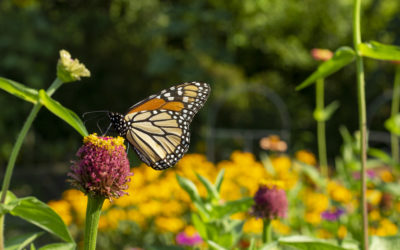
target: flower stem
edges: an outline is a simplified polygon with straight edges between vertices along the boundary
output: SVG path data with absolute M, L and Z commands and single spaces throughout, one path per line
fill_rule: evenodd
M 399 112 L 400 96 L 400 66 L 396 64 L 396 70 L 394 83 L 392 100 L 391 115 L 392 117 L 396 116 Z M 391 148 L 393 160 L 394 160 L 397 165 L 399 162 L 399 139 L 397 135 L 393 133 L 391 133 Z
M 105 197 L 88 195 L 88 200 L 86 214 L 85 232 L 84 239 L 84 249 L 87 250 L 95 250 L 96 248 L 96 244 L 98 227 L 100 216 L 102 206 L 105 199 Z
M 358 45 L 362 43 L 361 36 L 360 24 L 361 6 L 361 0 L 354 0 L 353 25 L 353 41 L 356 52 L 357 85 L 358 95 L 359 123 L 361 152 L 360 156 L 361 160 L 361 199 L 362 221 L 362 236 L 360 241 L 363 250 L 368 250 L 368 219 L 366 197 L 366 163 L 367 157 L 366 153 L 367 147 L 366 131 L 367 133 L 366 118 L 366 112 L 365 89 L 364 70 L 362 57 L 361 57 L 358 49 Z
M 327 157 L 326 148 L 325 121 L 321 120 L 317 120 L 317 128 L 318 148 L 319 158 L 321 173 L 324 178 L 328 177 L 328 170 Z M 316 85 L 316 107 L 317 111 L 323 111 L 324 109 L 324 80 L 325 79 L 321 78 L 317 80 Z
M 270 243 L 272 240 L 272 224 L 270 219 L 263 219 L 263 224 L 262 241 L 264 243 Z
M 0 204 L 5 202 L 6 195 L 9 188 L 10 183 L 12 175 L 16 160 L 26 135 L 30 128 L 39 111 L 42 106 L 38 101 L 32 109 L 25 122 L 18 136 L 11 153 L 7 166 L 2 185 L 2 189 L 1 193 Z M 57 78 L 56 78 L 49 88 L 47 92 L 50 97 L 56 90 L 56 89 L 60 87 L 63 82 Z M 4 245 L 3 231 L 4 227 L 4 215 L 0 215 L 0 249 L 3 249 Z

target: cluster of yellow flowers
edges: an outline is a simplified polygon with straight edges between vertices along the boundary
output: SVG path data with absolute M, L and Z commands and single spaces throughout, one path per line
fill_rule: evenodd
M 310 152 L 303 150 L 296 153 L 296 161 L 282 154 L 269 157 L 268 164 L 257 161 L 252 153 L 233 152 L 230 159 L 214 164 L 208 161 L 204 155 L 198 154 L 189 154 L 183 157 L 175 167 L 166 171 L 156 171 L 144 165 L 133 168 L 134 175 L 129 184 L 128 195 L 115 200 L 111 203 L 106 201 L 100 221 L 99 228 L 104 231 L 116 229 L 121 221 L 132 221 L 136 223 L 143 229 L 154 229 L 158 232 L 169 232 L 176 233 L 192 228 L 184 215 L 194 208 L 189 196 L 177 183 L 176 174 L 192 181 L 198 189 L 200 196 L 205 197 L 207 192 L 196 176 L 196 173 L 213 182 L 220 170 L 224 169 L 225 173 L 223 183 L 221 187 L 221 202 L 253 196 L 257 190 L 260 184 L 267 185 L 272 183 L 288 191 L 294 189 L 299 183 L 302 175 L 300 162 L 316 166 L 315 156 Z M 335 235 L 318 226 L 322 223 L 321 213 L 332 208 L 332 204 L 338 204 L 345 209 L 347 213 L 354 212 L 358 205 L 357 195 L 337 181 L 330 180 L 326 186 L 326 190 L 315 191 L 311 183 L 302 184 L 302 189 L 299 193 L 299 197 L 304 207 L 304 220 L 316 228 L 315 234 L 321 238 L 346 237 L 347 229 L 344 225 L 340 225 Z M 82 227 L 84 223 L 86 204 L 86 197 L 79 191 L 72 189 L 64 192 L 61 200 L 48 202 L 50 206 L 60 215 L 67 225 L 73 224 Z M 375 219 L 375 227 L 370 227 L 370 233 L 374 235 L 392 235 L 397 233 L 397 227 L 386 218 L 381 217 L 378 211 L 373 209 L 370 213 L 371 220 Z M 243 230 L 248 233 L 260 233 L 262 229 L 262 220 L 251 218 L 248 214 L 238 213 L 231 217 L 235 219 L 247 219 Z M 272 222 L 273 230 L 282 235 L 289 235 L 292 231 L 289 217 L 288 223 L 278 220 Z M 368 192 L 368 200 L 373 206 L 381 203 L 382 195 L 379 191 L 372 188 Z M 394 180 L 391 174 L 386 172 L 381 174 L 381 178 L 388 181 Z M 400 209 L 400 203 L 395 205 Z

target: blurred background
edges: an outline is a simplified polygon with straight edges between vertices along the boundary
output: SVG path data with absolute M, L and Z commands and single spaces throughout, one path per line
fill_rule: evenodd
M 83 1 L 75 0 L 42 1 L 36 0 L 0 0 L 0 75 L 38 89 L 46 89 L 55 78 L 59 50 L 66 49 L 91 71 L 91 77 L 78 82 L 66 84 L 53 97 L 78 114 L 95 110 L 108 110 L 124 113 L 130 106 L 152 94 L 176 84 L 188 81 L 208 82 L 212 88 L 211 97 L 195 118 L 191 127 L 192 135 L 191 152 L 208 154 L 214 160 L 227 159 L 234 149 L 249 150 L 258 155 L 259 151 L 258 140 L 273 132 L 287 141 L 289 154 L 303 148 L 316 153 L 316 123 L 312 115 L 315 105 L 315 88 L 310 87 L 299 92 L 294 90 L 319 64 L 310 56 L 310 49 L 325 48 L 333 51 L 341 46 L 352 45 L 352 0 L 301 0 L 233 0 L 228 2 L 219 0 L 180 1 L 142 0 Z M 34 123 L 18 158 L 11 189 L 19 196 L 34 195 L 44 201 L 58 198 L 69 185 L 65 182 L 70 162 L 81 143 L 81 136 L 45 109 L 42 109 Z M 326 79 L 325 104 L 338 100 L 341 105 L 327 125 L 328 158 L 331 163 L 339 151 L 342 141 L 338 128 L 344 124 L 352 133 L 358 128 L 355 69 L 352 65 Z M 375 40 L 383 43 L 400 45 L 400 2 L 396 0 L 367 0 L 363 2 L 362 35 L 364 41 Z M 393 82 L 394 66 L 389 63 L 366 59 L 367 99 L 371 130 L 384 131 L 383 123 L 390 115 L 390 92 Z M 0 165 L 3 173 L 13 144 L 32 105 L 4 92 L 0 92 Z M 95 120 L 87 123 L 90 132 L 99 132 Z M 136 156 L 131 150 L 132 166 L 139 165 Z M 381 137 L 379 146 L 383 149 L 388 146 Z M 109 124 L 105 118 L 99 124 L 104 128 Z

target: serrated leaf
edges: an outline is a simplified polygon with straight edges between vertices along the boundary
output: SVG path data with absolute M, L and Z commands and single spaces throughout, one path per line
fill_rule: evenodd
M 4 78 L 0 77 L 0 88 L 11 94 L 24 100 L 35 104 L 37 103 L 38 95 L 38 91 L 34 89 L 27 87 L 24 85 L 20 83 L 18 83 L 9 79 Z
M 215 184 L 215 187 L 219 194 L 221 188 L 224 177 L 225 169 L 221 169 L 217 176 Z
M 330 242 L 315 238 L 313 238 L 305 236 L 288 236 L 290 237 L 280 238 L 278 241 L 280 244 L 285 245 L 296 247 L 296 248 L 306 250 L 348 250 L 344 248 L 336 245 L 335 245 Z
M 400 114 L 396 114 L 396 115 L 391 117 L 385 121 L 384 125 L 387 130 L 392 133 L 398 136 L 400 136 Z
M 87 136 L 88 134 L 87 130 L 79 116 L 74 113 L 73 111 L 66 108 L 56 101 L 49 96 L 47 94 L 44 90 L 40 90 L 39 95 L 40 103 L 44 105 L 47 109 L 70 125 L 78 132 L 83 136 Z
M 197 188 L 193 182 L 188 179 L 185 178 L 178 175 L 176 175 L 177 180 L 179 184 L 189 195 L 192 201 L 195 201 L 202 204 L 200 196 L 198 192 Z
M 23 249 L 41 235 L 44 232 L 38 232 L 36 233 L 30 233 L 22 235 L 8 239 L 5 240 L 5 246 L 4 250 L 19 250 Z
M 367 57 L 380 60 L 399 61 L 400 61 L 400 48 L 399 46 L 389 45 L 383 44 L 375 41 L 371 41 L 367 43 L 362 43 L 358 45 L 358 49 L 361 55 Z
M 225 204 L 219 205 L 215 205 L 213 208 L 213 213 L 214 217 L 218 218 L 222 218 L 236 213 L 243 212 L 247 212 L 254 203 L 254 201 L 252 197 L 246 197 L 241 199 L 233 201 L 226 202 Z
M 331 59 L 321 64 L 314 73 L 313 73 L 304 81 L 296 87 L 296 90 L 300 90 L 310 85 L 316 83 L 317 79 L 324 78 L 336 72 L 351 62 L 355 59 L 355 53 L 353 49 L 349 47 L 341 47 L 336 51 Z
M 17 216 L 37 226 L 58 237 L 67 242 L 74 242 L 69 232 L 67 227 L 59 215 L 51 208 L 46 204 L 34 197 L 26 197 L 20 199 L 20 203 L 10 212 L 12 215 Z
M 55 244 L 50 244 L 43 247 L 39 248 L 39 250 L 75 250 L 76 248 L 76 244 L 72 243 L 53 243 Z
M 206 189 L 208 194 L 208 198 L 212 200 L 213 201 L 218 201 L 219 199 L 219 194 L 215 187 L 213 185 L 209 180 L 202 176 L 197 173 L 196 174 L 197 177 L 204 186 Z
M 373 236 L 372 238 L 371 236 L 370 250 L 396 250 L 400 249 L 400 238 L 399 236 L 395 236 L 383 237 Z

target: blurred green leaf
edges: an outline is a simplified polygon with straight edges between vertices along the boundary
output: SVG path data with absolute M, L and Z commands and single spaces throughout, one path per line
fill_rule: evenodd
M 30 250 L 36 250 L 36 248 L 34 244 L 32 242 L 30 245 Z
M 313 114 L 315 120 L 318 121 L 326 121 L 330 119 L 330 118 L 333 114 L 339 107 L 340 105 L 338 101 L 334 101 L 325 107 L 326 108 L 322 110 L 316 109 Z
M 389 154 L 382 150 L 375 148 L 368 148 L 368 152 L 367 150 L 368 155 L 369 155 L 378 159 L 384 163 L 389 165 L 393 165 L 396 164 L 393 159 Z
M 358 49 L 359 49 L 361 55 L 367 57 L 375 59 L 382 60 L 400 61 L 400 48 L 399 46 L 389 45 L 383 44 L 375 41 L 371 41 L 367 43 L 362 43 L 358 45 Z
M 192 213 L 191 217 L 192 221 L 193 224 L 199 234 L 203 240 L 207 240 L 208 238 L 207 229 L 206 225 L 200 218 L 197 214 L 193 213 Z
M 315 183 L 320 187 L 326 186 L 325 185 L 326 180 L 322 178 L 322 177 L 318 170 L 313 166 L 307 164 L 303 162 L 297 161 L 296 162 L 301 165 L 301 170 Z
M 387 130 L 391 133 L 396 134 L 394 135 L 400 136 L 400 114 L 396 114 L 396 115 L 391 117 L 385 121 L 384 125 Z
M 346 249 L 323 240 L 306 236 L 290 236 L 288 237 L 280 238 L 278 241 L 280 244 L 285 245 L 296 247 L 296 248 L 306 250 L 317 250 L 315 249 L 322 250 L 346 250 Z
M 52 209 L 46 204 L 34 197 L 26 197 L 20 199 L 20 203 L 10 212 L 12 215 L 17 216 L 43 229 L 67 242 L 74 242 L 74 241 L 69 232 L 67 227 L 59 215 Z
M 55 244 L 50 244 L 43 247 L 39 248 L 39 250 L 75 250 L 76 248 L 76 244 L 72 243 L 53 243 Z
M 219 193 L 221 188 L 224 177 L 225 169 L 221 169 L 219 173 L 218 174 L 217 179 L 216 177 L 215 187 L 218 193 Z
M 221 246 L 215 242 L 210 240 L 207 240 L 207 243 L 213 248 L 211 249 L 222 250 L 227 250 L 227 248 Z
M 247 212 L 254 203 L 254 201 L 252 197 L 246 197 L 241 199 L 233 201 L 229 201 L 221 205 L 215 205 L 213 208 L 213 214 L 215 218 L 222 218 L 240 212 Z
M 0 203 L 0 214 L 2 215 L 10 212 L 13 208 L 19 204 L 19 200 L 11 191 L 7 191 L 7 194 L 5 199 L 5 203 Z M 0 192 L 0 196 L 1 194 L 3 192 Z
M 197 177 L 204 186 L 206 188 L 208 195 L 208 197 L 211 201 L 216 202 L 221 198 L 219 198 L 219 194 L 218 192 L 212 183 L 204 177 L 196 173 L 196 175 Z
M 325 78 L 330 75 L 336 72 L 354 60 L 355 56 L 355 53 L 353 49 L 349 47 L 340 47 L 334 54 L 332 58 L 329 60 L 322 63 L 314 73 L 313 73 L 304 81 L 299 85 L 296 88 L 296 90 L 300 90 L 316 82 L 317 79 L 321 78 Z
M 263 245 L 258 249 L 261 250 L 282 250 L 282 248 L 278 246 L 278 242 L 270 242 L 272 243 L 268 243 Z
M 24 100 L 33 103 L 37 103 L 38 91 L 34 89 L 26 87 L 26 86 L 20 83 L 4 78 L 0 77 L 0 88 L 11 94 Z
M 44 90 L 40 90 L 39 93 L 40 102 L 49 110 L 54 114 L 66 122 L 74 128 L 78 132 L 83 136 L 87 136 L 88 134 L 87 130 L 79 116 L 77 115 L 72 111 L 66 108 L 56 101 L 47 95 L 47 94 Z
M 390 193 L 396 197 L 400 197 L 400 184 L 394 183 L 385 183 L 380 186 L 384 192 Z
M 22 235 L 18 235 L 18 236 L 8 239 L 5 240 L 5 246 L 4 250 L 19 250 L 23 249 L 41 235 L 44 233 L 42 232 L 39 232 L 35 233 L 30 233 Z
M 189 195 L 192 201 L 199 202 L 197 203 L 202 203 L 200 196 L 198 192 L 197 188 L 193 182 L 188 179 L 185 178 L 178 175 L 176 175 L 177 180 L 179 184 Z
M 400 246 L 400 237 L 398 236 L 380 237 L 376 236 L 372 236 L 371 239 L 370 248 L 368 249 L 373 250 L 398 250 Z

